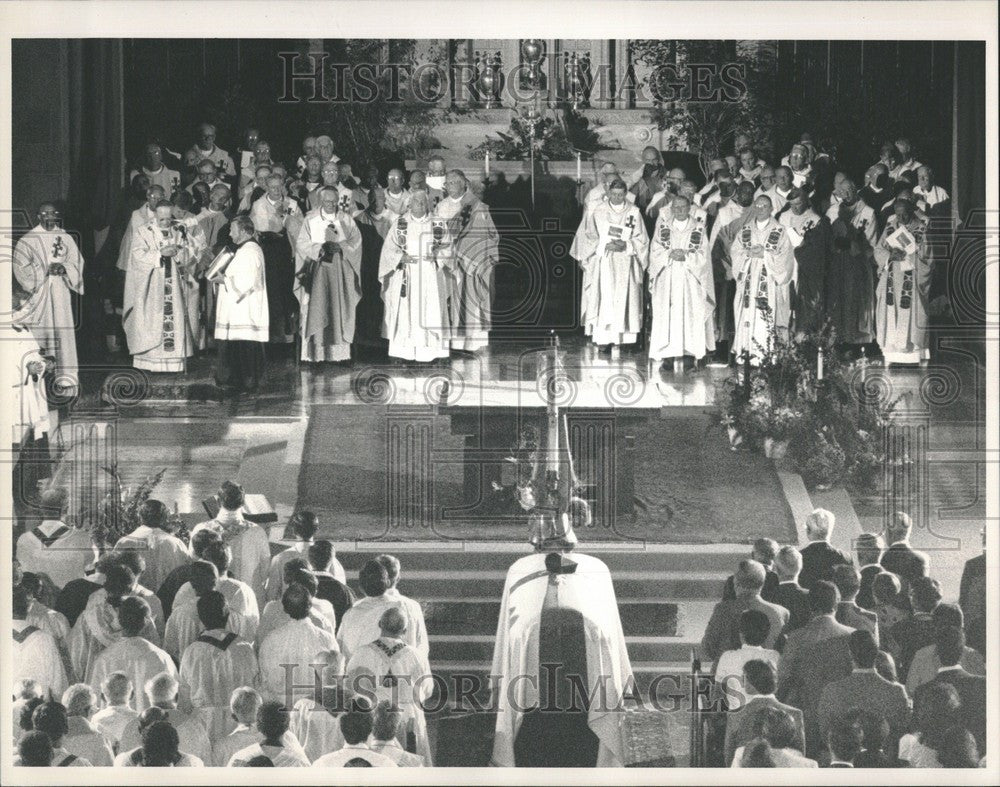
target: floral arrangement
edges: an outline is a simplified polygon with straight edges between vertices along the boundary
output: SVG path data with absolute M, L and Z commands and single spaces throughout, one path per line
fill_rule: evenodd
M 153 491 L 163 478 L 166 468 L 146 478 L 136 486 L 125 486 L 122 482 L 117 463 L 101 468 L 112 478 L 112 488 L 99 503 L 94 511 L 83 518 L 96 545 L 103 551 L 112 549 L 119 539 L 135 530 L 140 524 L 139 511 L 143 503 L 151 497 Z M 178 516 L 174 515 L 168 520 L 171 532 L 187 544 L 188 538 L 187 525 Z
M 771 334 L 765 347 L 758 347 L 759 361 L 755 367 L 742 361 L 722 386 L 722 423 L 729 431 L 734 450 L 739 446 L 752 450 L 762 450 L 769 443 L 787 443 L 788 458 L 809 487 L 828 487 L 840 482 L 866 494 L 875 490 L 884 456 L 879 433 L 892 422 L 896 401 L 869 401 L 864 390 L 865 370 L 860 365 L 843 361 L 837 351 L 833 331 L 828 326 L 791 341 Z M 823 370 L 822 378 L 818 377 L 820 353 Z
M 469 150 L 469 158 L 473 160 L 483 160 L 488 152 L 492 159 L 499 161 L 520 161 L 530 157 L 530 147 L 534 141 L 537 156 L 542 160 L 574 160 L 578 152 L 587 156 L 608 147 L 600 143 L 598 133 L 591 128 L 586 117 L 571 109 L 565 109 L 560 119 L 547 116 L 540 119 L 535 126 L 528 120 L 513 112 L 508 132 L 497 132 L 497 139 L 487 137 L 486 141 Z

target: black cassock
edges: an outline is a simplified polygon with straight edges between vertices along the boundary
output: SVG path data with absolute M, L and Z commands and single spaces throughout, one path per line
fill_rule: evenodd
M 384 352 L 387 348 L 387 342 L 382 337 L 382 326 L 384 311 L 384 303 L 381 296 L 381 282 L 378 276 L 381 253 L 385 236 L 391 225 L 391 214 L 387 213 L 381 218 L 375 217 L 367 210 L 356 216 L 355 220 L 362 237 L 361 284 L 361 299 L 358 304 L 356 314 L 354 344 L 377 348 Z
M 793 331 L 807 333 L 821 329 L 826 319 L 826 292 L 829 263 L 830 235 L 830 225 L 826 217 L 821 217 L 818 222 L 805 232 L 802 243 L 794 251 L 798 270 L 793 303 Z
M 273 232 L 259 232 L 258 237 L 265 261 L 265 281 L 266 285 L 269 317 L 269 334 L 271 343 L 285 343 L 295 331 L 295 319 L 298 314 L 298 303 L 293 292 L 295 265 L 286 230 L 277 233 Z

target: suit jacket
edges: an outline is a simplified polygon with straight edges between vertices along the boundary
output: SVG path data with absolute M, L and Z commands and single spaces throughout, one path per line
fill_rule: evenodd
M 964 614 L 967 645 L 985 655 L 986 649 L 986 565 L 985 554 L 981 554 L 966 561 L 961 580 L 959 602 Z
M 857 605 L 865 609 L 872 610 L 875 602 L 872 593 L 872 587 L 875 579 L 882 571 L 882 567 L 878 564 L 871 564 L 865 566 L 860 569 L 861 579 L 861 586 L 856 599 Z
M 817 718 L 820 732 L 824 741 L 834 722 L 852 708 L 872 711 L 884 716 L 890 727 L 890 738 L 886 750 L 895 751 L 900 737 L 907 731 L 910 718 L 910 700 L 902 684 L 889 682 L 876 673 L 853 671 L 848 677 L 827 684 L 823 690 L 817 706 Z
M 801 550 L 802 562 L 802 569 L 799 576 L 799 583 L 806 591 L 811 590 L 814 584 L 818 581 L 824 580 L 828 581 L 832 580 L 832 571 L 834 566 L 841 564 L 852 565 L 852 560 L 849 555 L 825 542 L 820 541 L 810 543 Z
M 767 709 L 773 708 L 787 712 L 792 716 L 797 730 L 800 750 L 804 753 L 805 743 L 805 735 L 802 711 L 797 708 L 784 704 L 769 696 L 756 696 L 750 698 L 737 710 L 729 714 L 727 719 L 724 749 L 726 766 L 730 765 L 736 749 L 747 744 L 757 736 L 757 723 L 763 716 Z
M 786 608 L 790 614 L 785 630 L 786 634 L 803 626 L 808 623 L 811 617 L 811 612 L 809 604 L 808 592 L 795 582 L 788 581 L 779 583 L 775 593 L 774 602 Z
M 773 603 L 778 603 L 775 598 L 775 595 L 779 582 L 777 575 L 773 570 L 766 570 L 765 582 L 760 595 L 763 600 Z M 731 600 L 736 598 L 734 582 L 734 578 L 731 574 L 725 582 L 722 599 L 725 600 Z
M 739 619 L 742 612 L 748 609 L 754 609 L 764 612 L 767 616 L 771 625 L 764 647 L 773 649 L 788 619 L 789 612 L 782 607 L 762 600 L 758 597 L 739 597 L 731 600 L 721 601 L 716 604 L 703 636 L 701 647 L 702 654 L 707 660 L 715 661 L 724 651 L 738 649 L 741 645 L 739 630 Z
M 891 628 L 889 633 L 892 639 L 896 643 L 899 653 L 897 661 L 897 674 L 902 681 L 906 679 L 912 660 L 918 650 L 935 642 L 935 631 L 933 617 L 928 613 L 916 613 L 900 621 Z
M 863 609 L 853 602 L 840 602 L 836 614 L 836 620 L 841 623 L 854 629 L 870 631 L 873 635 L 877 645 L 879 643 L 878 618 L 876 613 Z
M 951 683 L 958 693 L 961 701 L 960 720 L 969 732 L 975 737 L 981 757 L 986 753 L 986 677 L 970 674 L 960 667 L 938 672 L 935 681 Z
M 929 559 L 927 555 L 913 549 L 906 543 L 898 542 L 888 547 L 883 554 L 880 562 L 883 568 L 899 577 L 904 587 L 904 592 L 915 579 L 926 576 L 929 568 Z

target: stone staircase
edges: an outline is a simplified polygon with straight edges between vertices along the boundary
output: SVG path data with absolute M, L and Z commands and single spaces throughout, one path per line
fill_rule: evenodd
M 606 543 L 582 544 L 580 551 L 601 558 L 611 570 L 637 689 L 645 695 L 657 675 L 688 675 L 693 649 L 695 653 L 714 604 L 721 596 L 723 582 L 747 552 L 746 545 L 641 545 Z M 397 555 L 402 565 L 399 591 L 422 602 L 430 641 L 430 661 L 433 672 L 447 681 L 458 674 L 475 676 L 486 684 L 491 663 L 503 585 L 507 568 L 529 548 L 516 543 L 365 543 L 337 543 L 337 552 L 352 585 L 363 562 L 382 551 Z

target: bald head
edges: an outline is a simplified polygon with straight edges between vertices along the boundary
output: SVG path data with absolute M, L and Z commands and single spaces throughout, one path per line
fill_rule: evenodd
M 761 195 L 755 199 L 753 205 L 755 218 L 759 221 L 769 218 L 771 216 L 773 209 L 773 204 L 770 198 L 764 195 Z
M 382 636 L 399 639 L 406 632 L 406 621 L 401 611 L 396 607 L 391 607 L 382 614 L 379 621 L 379 625 Z

